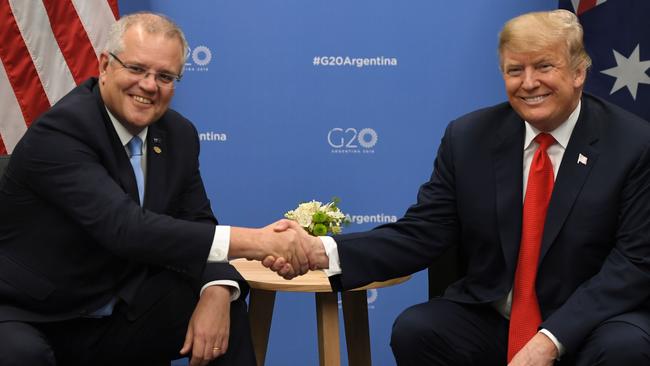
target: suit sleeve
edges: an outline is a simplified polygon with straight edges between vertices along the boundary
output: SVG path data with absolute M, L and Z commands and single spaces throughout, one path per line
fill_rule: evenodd
M 456 244 L 458 239 L 458 221 L 456 205 L 452 147 L 452 124 L 448 127 L 441 143 L 430 180 L 420 187 L 417 197 L 417 202 L 409 208 L 403 217 L 396 222 L 380 226 L 368 232 L 340 235 L 335 237 L 337 244 L 342 271 L 341 275 L 331 277 L 332 287 L 339 289 L 348 289 L 362 286 L 373 281 L 381 281 L 413 273 L 423 269 L 430 265 L 434 259 L 444 252 L 448 247 Z

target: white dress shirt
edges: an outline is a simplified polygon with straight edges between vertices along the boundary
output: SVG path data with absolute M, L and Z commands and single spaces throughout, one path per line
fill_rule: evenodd
M 552 145 L 546 150 L 553 165 L 554 177 L 557 177 L 560 165 L 573 130 L 577 122 L 581 107 L 580 101 L 576 108 L 571 114 L 566 121 L 554 130 L 549 132 L 555 139 L 557 143 Z M 525 133 L 523 155 L 523 196 L 525 197 L 528 175 L 533 156 L 539 144 L 534 141 L 534 138 L 541 132 L 527 122 L 525 122 Z M 338 252 L 337 245 L 334 239 L 328 236 L 321 236 L 325 251 L 329 258 L 329 268 L 324 271 L 329 276 L 337 275 L 342 273 Z M 506 297 L 493 303 L 494 308 L 507 319 L 509 319 L 512 302 L 512 289 Z M 551 332 L 545 329 L 539 330 L 550 338 L 557 347 L 559 356 L 563 354 L 565 350 L 563 346 Z
M 228 261 L 228 256 L 230 236 L 230 226 L 216 225 L 212 245 L 206 262 L 220 262 L 224 263 Z M 133 136 L 111 113 L 108 109 L 106 109 L 108 114 L 120 140 L 125 149 L 127 156 L 129 156 L 129 151 L 127 145 Z M 206 283 L 201 289 L 201 293 L 209 286 L 218 285 L 229 286 L 231 293 L 231 301 L 238 299 L 241 293 L 238 282 L 230 280 L 219 280 Z M 143 146 L 141 166 L 143 170 L 144 181 L 146 190 L 147 168 L 147 139 L 148 127 L 145 127 L 138 135 L 143 142 Z

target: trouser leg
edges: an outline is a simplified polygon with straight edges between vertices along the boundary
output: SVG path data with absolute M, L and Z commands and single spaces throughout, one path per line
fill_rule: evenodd
M 0 322 L 0 365 L 9 366 L 21 366 L 25 365 L 42 366 L 55 366 L 56 362 L 53 349 L 44 334 L 38 329 L 30 324 L 12 321 Z
M 402 366 L 413 365 L 485 365 L 506 365 L 508 321 L 488 305 L 471 305 L 455 303 L 444 299 L 437 298 L 425 303 L 419 304 L 407 309 L 397 318 L 393 327 L 391 346 L 398 365 Z

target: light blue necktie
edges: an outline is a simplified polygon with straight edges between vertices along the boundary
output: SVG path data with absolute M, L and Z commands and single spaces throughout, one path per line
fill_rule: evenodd
M 143 202 L 144 188 L 144 177 L 141 165 L 142 153 L 142 147 L 143 143 L 139 136 L 134 136 L 127 144 L 130 156 L 130 161 L 135 175 L 141 206 Z M 114 297 L 106 304 L 86 317 L 98 318 L 111 315 L 117 302 L 117 297 Z
M 144 177 L 141 164 L 142 156 L 142 147 L 143 143 L 139 136 L 134 136 L 127 145 L 130 155 L 130 160 L 135 176 L 138 189 L 140 203 L 141 207 L 143 205 L 144 189 Z
M 144 188 L 144 177 L 141 165 L 142 153 L 142 147 L 143 143 L 139 136 L 134 136 L 127 144 L 130 156 L 130 161 L 135 175 L 141 206 L 143 202 Z M 86 317 L 99 318 L 111 315 L 117 302 L 117 297 L 114 297 L 106 304 Z

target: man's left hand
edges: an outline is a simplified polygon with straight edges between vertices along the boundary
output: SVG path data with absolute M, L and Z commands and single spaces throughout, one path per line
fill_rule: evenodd
M 201 296 L 190 320 L 186 335 L 185 341 L 180 352 L 182 355 L 186 355 L 191 351 L 189 366 L 205 366 L 211 361 L 225 353 L 228 347 L 230 320 L 230 289 L 226 286 L 215 285 L 209 287 L 204 290 Z
M 555 345 L 547 336 L 542 333 L 537 333 L 513 358 L 508 365 L 511 366 L 552 366 L 554 363 L 558 355 L 558 351 Z

